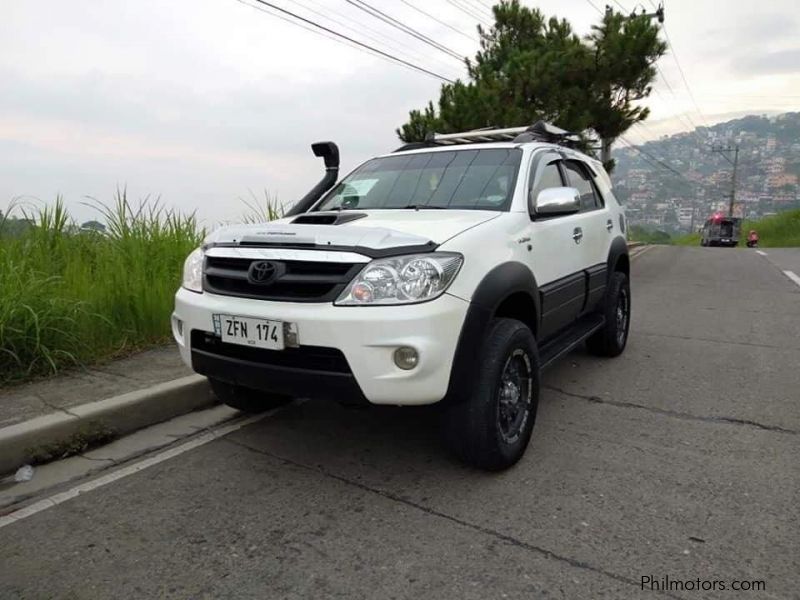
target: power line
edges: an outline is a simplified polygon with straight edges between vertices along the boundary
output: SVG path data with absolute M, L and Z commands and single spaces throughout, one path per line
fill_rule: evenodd
M 665 85 L 673 97 L 678 101 L 678 97 L 674 90 L 665 76 L 663 72 L 656 62 L 655 64 L 656 68 L 661 78 L 661 80 Z M 683 110 L 682 115 L 686 117 L 692 128 L 696 129 L 698 127 L 694 122 L 689 114 Z
M 426 59 L 420 55 L 416 49 L 401 41 L 389 37 L 364 23 L 351 19 L 339 12 L 330 10 L 331 15 L 307 5 L 299 0 L 290 0 L 295 4 L 346 29 L 362 36 L 378 44 L 383 44 L 389 49 L 401 55 L 404 51 L 399 48 L 404 48 L 406 55 L 417 61 Z M 446 64 L 437 58 L 430 57 L 446 69 L 453 69 L 454 67 L 450 64 Z M 310 0 L 317 6 L 321 8 L 318 0 Z M 398 45 L 396 47 L 386 42 L 392 42 Z M 355 26 L 348 24 L 348 20 L 355 24 Z M 343 19 L 338 19 L 333 15 L 337 15 Z
M 669 171 L 675 175 L 693 184 L 695 183 L 690 181 L 684 175 L 666 163 L 639 147 L 631 143 L 628 139 L 623 136 L 618 136 L 622 141 L 637 152 L 642 154 L 648 157 L 663 168 Z
M 473 42 L 477 40 L 477 38 L 469 36 L 469 35 L 454 27 L 446 22 L 441 20 L 436 17 L 412 4 L 407 0 L 401 0 L 402 3 L 405 4 L 414 10 L 451 30 L 468 39 Z
M 624 14 L 628 14 L 628 12 L 626 8 L 618 1 L 617 0 L 613 0 L 616 5 L 622 10 Z
M 664 75 L 664 74 L 657 62 L 654 65 L 663 82 L 673 97 L 678 100 L 677 95 L 669 82 Z M 694 122 L 689 114 L 685 111 L 683 111 L 683 115 L 685 116 L 688 121 L 690 125 L 690 129 L 696 130 L 697 126 Z M 613 0 L 615 4 L 621 8 L 623 12 L 628 13 L 627 9 L 617 0 Z M 667 38 L 668 47 L 672 50 L 669 40 L 668 35 Z M 691 98 L 691 92 L 689 89 L 687 83 L 687 89 Z M 694 98 L 692 96 L 692 100 L 697 108 L 696 102 L 694 102 Z M 667 35 L 666 30 L 663 26 L 665 36 Z M 698 110 L 698 114 L 702 117 L 702 113 Z M 681 73 L 683 77 L 682 68 Z M 695 137 L 697 137 L 696 132 L 695 133 Z M 673 51 L 673 57 L 674 55 L 674 49 Z M 684 82 L 686 81 L 684 76 Z M 698 138 L 698 142 L 700 141 Z M 677 57 L 676 60 L 677 63 Z M 680 70 L 680 64 L 679 67 Z
M 604 13 L 592 0 L 586 0 L 587 3 L 602 16 Z
M 454 0 L 446 0 L 447 3 L 476 20 L 481 24 L 485 26 L 490 26 L 480 15 L 476 14 L 469 9 L 458 3 Z
M 464 60 L 463 56 L 430 38 L 380 10 L 375 8 L 363 0 L 345 0 L 350 4 L 372 16 L 381 20 L 393 27 L 424 42 L 434 48 L 460 61 Z
M 690 98 L 698 114 L 706 127 L 708 126 L 706 120 L 695 99 L 677 55 L 672 44 L 665 26 L 662 27 L 664 32 L 666 41 L 674 59 L 679 71 Z
M 393 56 L 381 50 L 360 41 L 354 39 L 346 35 L 285 9 L 265 0 L 253 0 L 260 4 L 268 7 L 280 13 L 303 23 L 347 41 L 360 47 L 390 60 L 431 76 L 448 83 L 454 83 L 454 81 L 437 73 L 398 57 Z M 242 0 L 237 1 L 253 8 L 257 7 Z M 261 11 L 273 16 L 281 18 L 280 15 L 267 11 Z M 299 23 L 283 18 L 285 20 L 295 25 L 299 25 Z
M 719 190 L 704 184 L 690 180 L 686 175 L 678 171 L 660 159 L 641 147 L 633 144 L 624 136 L 620 136 L 620 140 L 629 148 L 639 154 L 641 159 L 648 164 L 654 167 L 666 170 L 671 174 L 681 179 L 684 184 L 702 191 L 710 197 L 712 197 L 719 193 Z
M 493 16 L 492 11 L 476 0 L 459 0 L 467 6 L 475 10 L 476 14 L 482 15 L 485 17 L 489 17 Z

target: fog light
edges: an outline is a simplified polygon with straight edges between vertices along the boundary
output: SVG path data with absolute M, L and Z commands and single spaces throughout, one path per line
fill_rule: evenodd
M 400 347 L 394 351 L 394 362 L 400 369 L 409 370 L 415 368 L 418 363 L 418 353 L 414 348 L 408 347 Z
M 173 336 L 175 340 L 180 346 L 184 346 L 184 340 L 183 336 L 184 332 L 184 325 L 182 320 L 173 314 L 171 319 L 172 325 L 172 330 Z

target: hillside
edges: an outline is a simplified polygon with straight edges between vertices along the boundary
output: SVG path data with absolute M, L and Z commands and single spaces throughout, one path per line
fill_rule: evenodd
M 740 148 L 738 169 L 735 213 L 739 216 L 744 212 L 749 219 L 757 219 L 800 206 L 800 111 L 771 117 L 750 116 L 645 143 L 639 149 L 621 148 L 612 154 L 618 163 L 612 175 L 618 197 L 625 205 L 631 224 L 673 233 L 688 232 L 693 224 L 696 230 L 708 215 L 715 211 L 728 209 L 732 167 L 719 152 L 712 152 L 712 147 L 738 144 Z M 663 165 L 668 165 L 676 174 Z

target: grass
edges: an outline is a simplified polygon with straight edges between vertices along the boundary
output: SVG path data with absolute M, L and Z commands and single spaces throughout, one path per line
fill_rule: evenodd
M 759 233 L 759 247 L 800 247 L 800 209 L 787 211 L 755 221 L 747 220 L 741 226 L 740 245 L 745 245 L 749 230 L 754 229 Z M 673 243 L 677 245 L 692 246 L 700 246 L 700 233 L 693 233 L 673 239 Z
M 672 237 L 666 232 L 657 230 L 653 230 L 637 225 L 630 225 L 628 232 L 628 237 L 629 241 L 642 242 L 648 244 L 672 244 Z
M 200 244 L 205 234 L 193 214 L 183 215 L 165 208 L 158 200 L 146 199 L 135 205 L 129 201 L 125 189 L 117 191 L 112 204 L 91 201 L 106 227 L 106 232 L 81 230 L 73 223 L 60 197 L 52 206 L 32 212 L 16 207 L 25 220 L 0 216 L 0 385 L 27 380 L 34 376 L 53 374 L 65 368 L 106 360 L 171 340 L 169 318 L 173 309 L 174 295 L 180 284 L 183 263 L 187 255 Z M 263 200 L 251 194 L 241 221 L 252 223 L 269 221 L 283 215 L 276 197 L 265 191 Z
M 699 246 L 700 244 L 701 235 L 698 233 L 694 233 L 688 234 L 678 237 L 674 238 L 672 244 L 682 246 Z
M 72 222 L 60 197 L 54 205 L 31 213 L 20 211 L 33 225 L 11 236 L 0 219 L 0 384 L 27 379 L 35 375 L 52 374 L 65 367 L 90 363 L 165 341 L 169 338 L 169 320 L 174 294 L 180 283 L 182 264 L 188 253 L 199 244 L 204 234 L 193 215 L 182 215 L 166 209 L 157 201 L 146 200 L 134 207 L 122 189 L 110 205 L 94 202 L 106 224 L 107 232 L 80 231 Z

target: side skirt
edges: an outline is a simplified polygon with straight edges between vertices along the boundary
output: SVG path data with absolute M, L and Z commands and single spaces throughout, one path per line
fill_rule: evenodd
M 604 316 L 596 313 L 590 313 L 580 318 L 573 324 L 565 329 L 553 338 L 547 341 L 545 345 L 539 349 L 541 365 L 541 370 L 553 364 L 557 360 L 572 350 L 595 332 L 604 326 L 605 322 Z

